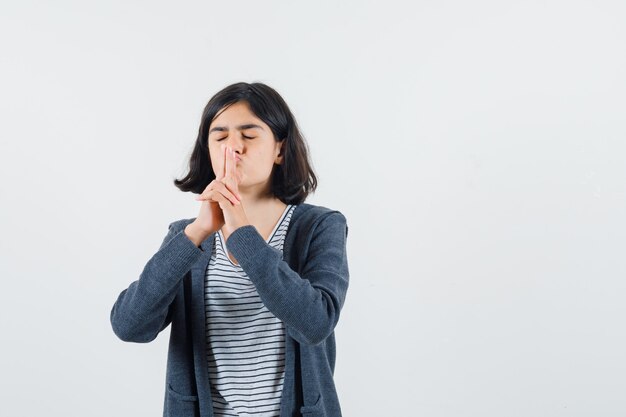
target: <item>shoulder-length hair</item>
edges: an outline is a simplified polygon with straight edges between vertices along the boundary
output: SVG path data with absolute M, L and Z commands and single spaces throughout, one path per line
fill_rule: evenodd
M 310 163 L 308 147 L 293 115 L 283 98 L 272 88 L 262 83 L 250 83 L 240 82 L 225 87 L 211 98 L 203 110 L 197 138 L 189 160 L 189 172 L 181 179 L 174 179 L 174 185 L 182 191 L 191 191 L 199 195 L 216 176 L 213 170 L 208 149 L 208 133 L 211 122 L 220 111 L 227 106 L 242 101 L 247 102 L 253 114 L 269 126 L 277 142 L 285 141 L 282 147 L 283 163 L 274 165 L 271 181 L 271 193 L 286 204 L 300 204 L 317 188 L 317 179 Z

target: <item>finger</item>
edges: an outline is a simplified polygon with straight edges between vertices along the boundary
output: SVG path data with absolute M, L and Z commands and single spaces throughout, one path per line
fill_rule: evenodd
M 228 177 L 227 177 L 216 185 L 216 189 L 220 192 L 226 197 L 234 204 L 239 204 L 241 199 L 237 195 L 232 189 L 231 185 L 233 181 Z
M 212 202 L 218 203 L 221 209 L 224 210 L 227 206 L 231 206 L 230 201 L 229 201 L 220 193 L 216 191 L 213 191 L 210 197 Z
M 224 145 L 223 165 L 223 169 L 222 178 L 225 178 L 228 172 L 228 150 L 227 146 Z
M 216 176 L 216 179 L 219 180 L 223 178 L 224 176 L 224 171 L 223 167 L 218 171 L 220 172 L 215 172 Z M 221 143 L 220 148 L 221 156 L 219 157 L 224 163 L 224 158 L 225 152 L 224 154 L 225 149 L 225 145 Z
M 240 171 L 237 166 L 237 156 L 234 150 L 232 150 L 231 157 L 231 168 L 230 175 L 233 180 L 233 189 L 235 193 L 241 200 L 238 187 L 242 180 L 242 176 Z
M 205 198 L 208 194 L 214 187 L 217 182 L 219 182 L 220 181 L 216 178 L 208 184 L 205 188 L 199 195 L 195 197 L 196 200 L 200 200 Z
M 221 180 L 217 178 L 215 178 L 208 184 L 202 192 L 203 193 L 207 192 L 215 188 L 215 186 L 221 183 Z
M 230 183 L 232 189 L 236 192 L 238 192 L 237 174 L 236 165 L 236 158 L 234 150 L 232 148 L 228 148 L 227 162 L 226 169 L 226 178 L 231 178 L 232 180 Z
M 218 202 L 226 199 L 234 205 L 238 205 L 241 204 L 239 200 L 222 184 L 221 189 L 216 189 L 205 192 L 195 198 L 196 201 L 209 201 Z
M 227 175 L 235 179 L 236 177 L 236 159 L 234 150 L 231 148 L 229 148 L 229 152 L 228 159 L 229 162 L 227 166 Z
M 241 196 L 239 192 L 238 187 L 241 177 L 237 169 L 236 164 L 236 156 L 235 151 L 231 148 L 227 148 L 227 153 L 226 174 L 225 179 L 231 179 L 231 181 L 224 181 L 229 187 L 234 194 L 241 200 Z
M 235 198 L 235 203 L 222 194 L 218 191 L 216 190 L 215 195 L 212 197 L 221 205 L 219 206 L 223 209 L 229 208 L 242 203 L 238 202 Z
M 238 192 L 238 188 L 236 179 L 231 176 L 226 176 L 225 178 L 220 181 L 226 188 L 229 192 L 233 193 L 238 200 L 242 200 L 240 193 Z
M 218 180 L 220 179 L 214 179 L 195 199 L 198 200 L 204 200 L 208 193 L 218 188 L 224 191 L 223 194 L 227 194 L 232 191 L 227 187 L 225 183 L 226 179 Z M 241 200 L 237 195 L 233 193 L 235 197 Z

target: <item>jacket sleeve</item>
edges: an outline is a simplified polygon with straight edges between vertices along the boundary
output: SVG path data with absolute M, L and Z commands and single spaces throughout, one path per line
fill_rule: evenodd
M 157 252 L 149 259 L 138 279 L 121 292 L 113 306 L 110 315 L 111 324 L 114 332 L 121 340 L 131 342 L 146 343 L 154 340 L 161 331 L 168 326 L 172 319 L 170 307 L 175 297 L 182 279 L 201 255 L 202 250 L 193 243 L 184 233 L 184 229 L 179 222 L 170 223 L 168 232 Z
M 226 243 L 228 249 L 254 284 L 261 299 L 269 311 L 286 324 L 287 330 L 292 337 L 302 344 L 317 345 L 323 341 L 334 331 L 345 299 L 349 281 L 349 275 L 346 248 L 348 228 L 345 216 L 337 211 L 333 211 L 320 220 L 314 230 L 309 244 L 307 258 L 300 275 L 291 269 L 283 259 L 281 251 L 269 245 L 253 225 L 242 226 L 232 232 Z

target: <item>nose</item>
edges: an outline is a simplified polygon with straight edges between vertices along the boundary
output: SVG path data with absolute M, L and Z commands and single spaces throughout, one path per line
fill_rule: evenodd
M 227 139 L 223 141 L 222 142 L 225 146 L 230 148 L 233 149 L 236 154 L 241 155 L 243 148 L 243 139 L 235 134 L 231 135 L 229 135 Z

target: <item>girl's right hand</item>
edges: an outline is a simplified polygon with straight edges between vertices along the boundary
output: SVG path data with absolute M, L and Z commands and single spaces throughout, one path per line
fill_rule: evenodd
M 210 200 L 203 200 L 197 217 L 193 223 L 198 229 L 204 232 L 207 236 L 221 229 L 225 222 L 222 210 L 218 202 Z M 232 204 L 236 205 L 241 204 L 240 201 L 236 195 L 228 189 L 226 185 L 218 179 L 215 179 L 206 187 L 202 194 L 206 197 L 210 198 L 212 194 L 218 193 L 230 200 Z

